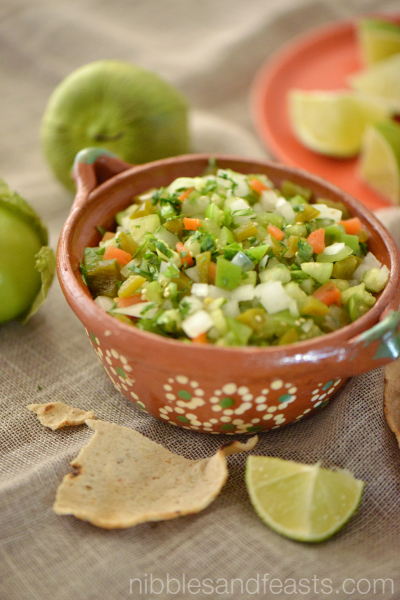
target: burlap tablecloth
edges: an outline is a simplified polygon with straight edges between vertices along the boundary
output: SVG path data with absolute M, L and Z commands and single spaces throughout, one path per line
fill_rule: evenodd
M 244 483 L 244 455 L 229 457 L 230 476 L 220 496 L 202 514 L 118 531 L 105 531 L 67 516 L 57 517 L 52 510 L 56 489 L 73 459 L 92 434 L 85 426 L 56 432 L 45 429 L 26 408 L 28 403 L 58 400 L 96 412 L 97 417 L 133 427 L 173 451 L 195 458 L 211 455 L 225 438 L 181 431 L 141 413 L 115 391 L 94 356 L 83 328 L 62 297 L 56 280 L 45 305 L 26 327 L 10 323 L 0 330 L 0 600 L 44 600 L 148 598 L 297 598 L 400 598 L 400 452 L 383 416 L 383 374 L 380 369 L 351 380 L 337 399 L 312 419 L 261 436 L 256 453 L 346 468 L 367 482 L 361 509 L 344 530 L 328 542 L 318 545 L 299 544 L 278 536 L 261 523 L 250 504 Z M 113 0 L 54 0 L 50 1 L 4 0 L 0 5 L 0 175 L 32 203 L 49 225 L 53 248 L 73 199 L 52 177 L 41 155 L 38 132 L 46 101 L 56 84 L 77 66 L 101 58 L 126 59 L 156 71 L 187 94 L 192 106 L 193 150 L 267 156 L 254 135 L 248 105 L 248 89 L 258 68 L 269 55 L 294 36 L 320 24 L 373 10 L 400 11 L 400 2 L 392 0 L 242 0 Z M 396 234 L 399 220 L 397 211 L 381 215 Z

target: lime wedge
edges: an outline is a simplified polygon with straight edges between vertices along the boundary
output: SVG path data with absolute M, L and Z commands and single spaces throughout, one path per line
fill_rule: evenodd
M 352 88 L 359 91 L 376 96 L 387 104 L 389 111 L 398 114 L 400 113 L 400 53 L 399 53 L 379 62 L 349 78 L 349 83 Z
M 400 204 L 400 125 L 394 121 L 383 121 L 375 124 L 367 128 L 363 142 L 363 146 L 360 158 L 359 171 L 362 178 L 373 188 L 393 203 Z
M 310 465 L 277 458 L 260 456 L 249 456 L 246 465 L 246 483 L 252 504 L 260 518 L 272 529 L 282 535 L 297 541 L 318 542 L 327 539 L 343 527 L 356 511 L 361 501 L 364 483 L 346 471 L 333 471 L 322 468 L 318 464 Z
M 300 142 L 313 151 L 327 155 L 339 157 L 348 157 L 356 155 L 360 151 L 363 134 L 367 125 L 387 117 L 389 112 L 385 104 L 379 100 L 354 91 L 333 92 L 329 91 L 304 91 L 295 89 L 289 93 L 289 115 L 293 130 Z
M 400 53 L 400 26 L 392 22 L 380 19 L 366 18 L 359 21 L 357 25 L 358 36 L 361 53 L 364 61 L 366 65 L 370 65 L 388 57 L 396 53 Z

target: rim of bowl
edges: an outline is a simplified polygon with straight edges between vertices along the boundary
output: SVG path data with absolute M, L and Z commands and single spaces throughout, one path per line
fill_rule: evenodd
M 155 161 L 132 167 L 112 177 L 100 185 L 88 195 L 86 202 L 77 209 L 73 207 L 64 225 L 59 239 L 57 251 L 57 273 L 62 290 L 70 306 L 85 327 L 85 321 L 92 319 L 96 322 L 96 327 L 110 332 L 106 338 L 111 342 L 114 338 L 120 341 L 127 336 L 140 339 L 144 350 L 155 343 L 170 350 L 206 354 L 213 354 L 222 356 L 226 354 L 259 356 L 297 354 L 304 354 L 310 351 L 335 346 L 339 343 L 349 341 L 378 322 L 380 317 L 393 302 L 386 299 L 392 295 L 400 301 L 400 253 L 391 235 L 367 207 L 349 194 L 322 178 L 301 169 L 270 160 L 212 153 L 184 155 Z M 119 184 L 146 171 L 177 164 L 177 160 L 182 164 L 205 160 L 206 166 L 211 158 L 221 163 L 228 162 L 242 162 L 258 166 L 263 169 L 284 173 L 289 178 L 294 176 L 307 180 L 309 187 L 321 187 L 348 205 L 352 212 L 358 213 L 380 237 L 387 251 L 391 275 L 388 283 L 371 309 L 354 322 L 335 331 L 306 340 L 279 346 L 217 346 L 213 344 L 193 344 L 145 331 L 126 324 L 109 315 L 95 303 L 84 283 L 78 281 L 79 268 L 74 270 L 71 259 L 75 254 L 67 237 L 80 221 L 84 219 L 87 208 L 98 203 L 98 197 L 105 194 Z M 110 209 L 109 216 L 116 215 Z

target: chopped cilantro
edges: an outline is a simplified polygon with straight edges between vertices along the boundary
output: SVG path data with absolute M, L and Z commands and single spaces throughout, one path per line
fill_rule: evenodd
M 80 265 L 80 270 L 82 279 L 85 285 L 88 286 L 88 275 L 87 270 L 85 265 L 81 260 Z
M 314 253 L 313 248 L 306 240 L 301 240 L 303 239 L 299 238 L 298 243 L 298 254 L 301 260 L 305 262 L 309 262 L 311 259 Z
M 157 250 L 166 257 L 168 258 L 172 258 L 173 256 L 173 252 L 161 241 L 157 241 L 155 245 Z
M 234 210 L 231 214 L 236 217 L 241 216 L 251 216 L 255 214 L 255 212 L 250 208 L 248 209 L 242 209 Z
M 178 267 L 171 262 L 167 268 L 164 272 L 165 277 L 174 278 L 180 277 L 179 276 L 180 271 L 179 271 Z

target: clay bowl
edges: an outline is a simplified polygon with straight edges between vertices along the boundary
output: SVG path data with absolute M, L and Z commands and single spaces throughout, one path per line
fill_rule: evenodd
M 58 248 L 58 277 L 67 301 L 84 326 L 94 350 L 114 386 L 137 407 L 170 424 L 202 432 L 231 434 L 250 433 L 282 426 L 310 415 L 328 403 L 350 377 L 383 365 L 399 355 L 399 347 L 396 335 L 400 297 L 398 249 L 388 232 L 365 206 L 327 182 L 302 171 L 266 161 L 227 156 L 215 156 L 219 166 L 245 173 L 265 173 L 278 186 L 284 178 L 311 188 L 316 196 L 344 202 L 352 214 L 359 217 L 370 234 L 369 249 L 391 270 L 391 278 L 372 309 L 357 321 L 339 330 L 308 341 L 277 347 L 243 347 L 223 348 L 210 345 L 190 345 L 140 330 L 123 323 L 108 315 L 94 303 L 81 277 L 79 267 L 85 247 L 98 245 L 100 237 L 96 225 L 108 230 L 114 226 L 114 215 L 131 203 L 134 196 L 152 187 L 165 186 L 179 176 L 194 176 L 202 174 L 208 163 L 208 155 L 186 155 L 133 167 L 97 149 L 90 149 L 80 152 L 75 162 L 74 172 L 78 190 L 74 204 L 60 236 Z

